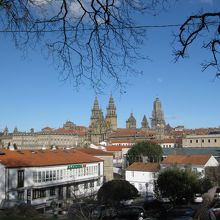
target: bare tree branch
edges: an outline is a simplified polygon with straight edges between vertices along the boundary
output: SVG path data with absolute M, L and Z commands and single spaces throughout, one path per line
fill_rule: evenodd
M 134 29 L 135 23 L 132 17 L 133 13 L 141 13 L 145 11 L 154 11 L 158 5 L 166 0 L 152 0 L 148 1 L 142 0 L 59 0 L 55 1 L 49 0 L 0 0 L 0 28 L 6 31 L 11 30 L 11 34 L 16 46 L 22 49 L 27 47 L 40 44 L 43 48 L 47 48 L 50 56 L 61 72 L 63 80 L 72 79 L 76 88 L 87 80 L 96 91 L 101 91 L 105 86 L 113 83 L 122 89 L 126 81 L 126 77 L 131 73 L 135 75 L 140 73 L 133 68 L 133 64 L 144 57 L 137 53 L 142 44 L 145 33 L 145 29 Z
M 210 50 L 212 59 L 203 63 L 202 64 L 202 69 L 203 71 L 210 67 L 212 67 L 216 69 L 216 74 L 215 74 L 218 78 L 220 75 L 220 65 L 219 61 L 220 45 L 220 12 L 215 12 L 211 13 L 207 12 L 209 13 L 205 13 L 198 15 L 191 16 L 181 25 L 180 30 L 178 37 L 181 49 L 175 51 L 176 61 L 180 57 L 184 58 L 187 54 L 187 49 L 193 44 L 195 40 L 197 40 L 203 36 L 202 34 L 208 33 L 208 39 L 206 35 L 207 40 L 203 43 L 202 47 L 206 49 Z

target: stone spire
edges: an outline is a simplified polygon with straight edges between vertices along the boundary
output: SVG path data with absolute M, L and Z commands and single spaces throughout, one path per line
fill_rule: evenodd
M 92 113 L 90 118 L 89 135 L 88 139 L 93 143 L 99 143 L 99 142 L 104 140 L 106 135 L 106 127 L 104 118 L 103 113 L 100 107 L 99 106 L 98 99 L 96 96 L 92 110 Z
M 114 101 L 112 96 L 111 94 L 109 101 L 109 103 L 107 107 L 106 122 L 107 125 L 110 129 L 115 130 L 117 129 L 117 120 L 116 107 L 114 103 Z
M 146 115 L 144 115 L 144 116 L 141 123 L 141 129 L 145 130 L 148 129 L 149 129 L 148 121 L 147 120 Z
M 94 119 L 100 119 L 101 110 L 100 109 L 98 99 L 96 96 L 92 110 L 91 121 Z
M 134 116 L 133 117 L 133 113 L 131 113 L 130 116 L 126 122 L 126 128 L 131 129 L 136 129 L 136 120 Z
M 6 126 L 3 132 L 4 135 L 8 135 L 9 131 L 7 126 Z
M 157 97 L 154 102 L 153 104 L 153 108 L 151 121 L 151 125 L 152 129 L 164 129 L 165 125 L 164 115 L 162 110 L 162 106 L 160 101 L 158 97 Z

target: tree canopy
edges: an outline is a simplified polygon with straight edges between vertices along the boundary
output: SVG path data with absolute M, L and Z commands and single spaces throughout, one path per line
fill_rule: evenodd
M 127 200 L 138 196 L 138 192 L 136 188 L 126 180 L 111 180 L 113 181 L 109 181 L 103 184 L 101 188 L 99 189 L 97 197 L 99 202 L 101 203 L 113 205 L 118 203 L 123 200 Z
M 178 202 L 183 200 L 187 201 L 191 201 L 195 194 L 196 193 L 203 193 L 208 192 L 206 191 L 212 187 L 212 186 L 211 182 L 207 179 L 206 178 L 202 179 L 197 175 L 191 171 L 187 169 L 185 170 L 181 170 L 177 168 L 171 168 L 169 169 L 164 171 L 159 174 L 156 185 L 157 193 L 163 197 L 168 198 L 174 203 L 178 203 Z
M 144 141 L 145 142 L 140 142 L 136 144 L 128 151 L 127 155 L 127 159 L 129 163 L 130 164 L 134 163 L 132 162 L 143 161 L 143 157 L 147 157 L 148 161 L 151 162 L 157 162 L 161 161 L 163 151 L 161 146 L 157 144 L 152 142 L 148 142 Z

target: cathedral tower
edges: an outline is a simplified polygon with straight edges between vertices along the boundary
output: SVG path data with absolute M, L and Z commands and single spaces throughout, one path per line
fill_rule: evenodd
M 126 122 L 126 128 L 129 129 L 136 129 L 136 120 L 133 115 L 133 113 L 131 113 L 130 116 Z
M 106 122 L 107 127 L 111 129 L 112 130 L 117 130 L 117 120 L 116 107 L 114 103 L 114 101 L 112 96 L 111 94 L 109 101 L 109 103 L 107 107 Z
M 151 128 L 154 129 L 163 129 L 165 128 L 165 124 L 164 115 L 162 109 L 161 103 L 159 99 L 160 98 L 156 98 L 153 104 L 153 108 L 151 122 Z
M 90 124 L 89 128 L 88 137 L 89 141 L 93 143 L 99 143 L 104 140 L 105 140 L 106 136 L 106 124 L 104 118 L 103 113 L 100 107 L 99 106 L 98 99 L 96 96 L 92 110 L 92 113 L 90 119 Z
M 148 130 L 149 128 L 148 122 L 146 117 L 144 114 L 144 116 L 141 123 L 141 129 L 144 130 Z

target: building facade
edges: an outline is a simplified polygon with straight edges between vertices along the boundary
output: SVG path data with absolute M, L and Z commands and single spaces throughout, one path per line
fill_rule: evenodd
M 107 113 L 105 118 L 104 119 L 103 113 L 100 106 L 99 105 L 98 99 L 96 96 L 94 103 L 91 113 L 90 122 L 88 133 L 88 141 L 91 143 L 99 143 L 107 139 L 107 138 L 112 131 L 117 130 L 117 116 L 116 109 L 113 98 L 114 97 L 110 96 L 109 103 L 107 109 Z
M 78 126 L 73 123 L 74 122 L 66 121 L 68 122 L 64 123 L 63 128 L 55 129 L 48 127 L 43 128 L 41 131 L 37 132 L 34 131 L 34 129 L 31 129 L 30 132 L 21 132 L 16 128 L 15 128 L 13 133 L 6 135 L 2 136 L 2 143 L 3 147 L 7 147 L 10 145 L 14 146 L 18 149 L 22 150 L 27 149 L 49 149 L 53 147 L 60 148 L 71 148 L 75 147 L 84 146 L 86 142 L 86 136 L 87 128 L 83 126 Z
M 112 95 L 111 95 L 109 100 L 109 104 L 108 104 L 106 117 L 105 119 L 107 127 L 111 129 L 112 130 L 117 130 L 117 117 L 116 108 Z
M 200 177 L 204 177 L 205 175 L 205 169 L 208 167 L 217 167 L 219 166 L 219 162 L 216 160 L 214 156 L 206 154 L 198 154 L 196 155 L 169 155 L 160 163 L 161 167 L 162 171 L 163 170 L 173 167 L 177 167 L 181 169 L 189 169 L 194 172 L 200 175 Z
M 75 150 L 57 150 L 31 151 L 29 150 L 19 151 L 1 150 L 0 157 L 0 173 L 1 177 L 0 190 L 0 201 L 5 200 L 22 200 L 26 203 L 36 206 L 38 208 L 46 209 L 50 207 L 52 200 L 61 207 L 66 203 L 73 201 L 74 198 L 79 198 L 83 196 L 89 196 L 97 192 L 97 191 L 103 183 L 103 160 Z
M 126 172 L 125 179 L 135 186 L 141 195 L 147 195 L 145 194 L 150 193 L 154 194 L 155 182 L 157 179 L 159 173 L 160 167 L 161 166 L 157 163 L 149 163 L 135 162 L 128 167 L 127 166 Z
M 165 127 L 166 126 L 164 118 L 164 114 L 162 109 L 161 100 L 160 102 L 159 98 L 156 98 L 153 104 L 153 108 L 151 122 L 151 128 L 155 130 L 163 130 Z
M 102 150 L 91 148 L 79 148 L 78 150 L 91 155 L 99 158 L 103 160 L 104 164 L 104 172 L 103 174 L 104 182 L 107 181 L 113 180 L 113 153 L 104 151 Z
M 133 113 L 131 113 L 127 121 L 126 122 L 126 128 L 129 129 L 136 129 L 136 120 L 134 116 L 133 117 Z
M 184 139 L 183 137 L 182 143 L 183 147 L 220 147 L 220 134 L 209 134 L 205 135 L 187 135 Z

